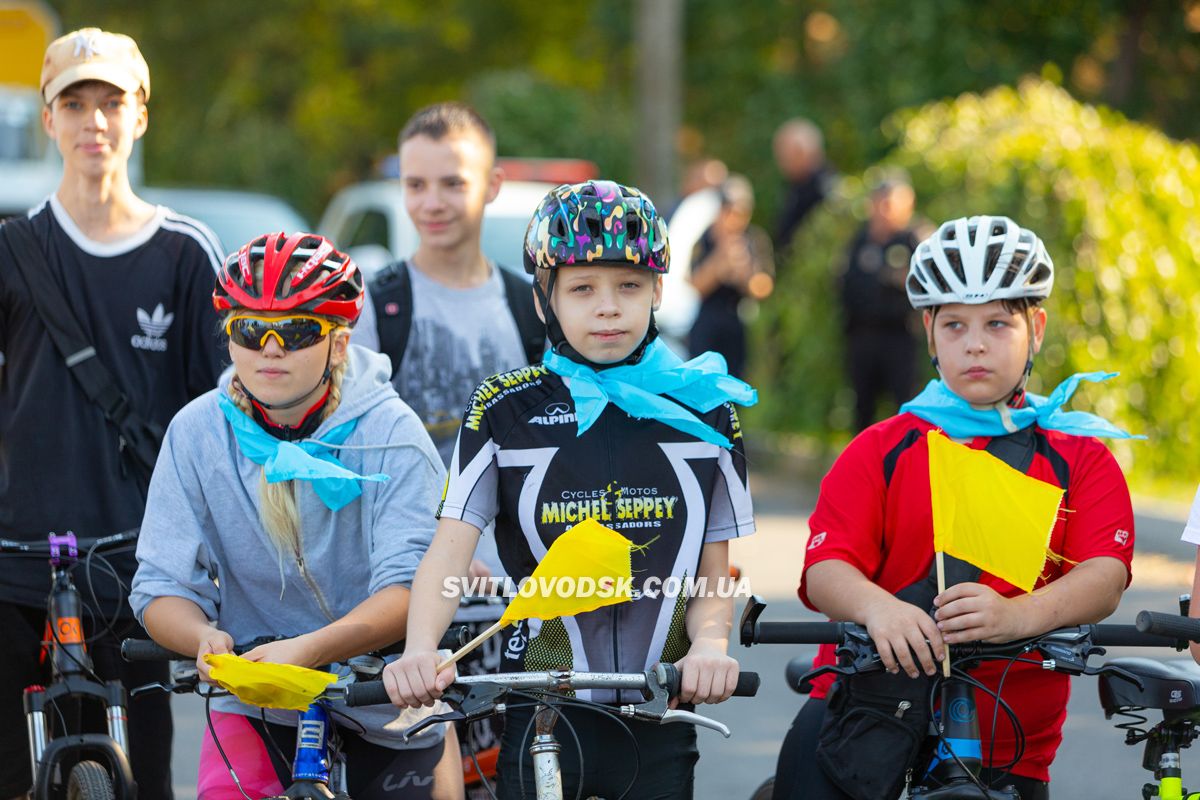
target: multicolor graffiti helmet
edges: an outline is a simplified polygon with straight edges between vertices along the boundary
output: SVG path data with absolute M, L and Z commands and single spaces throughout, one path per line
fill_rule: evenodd
M 525 269 L 533 275 L 537 268 L 554 269 L 558 267 L 598 263 L 641 268 L 660 275 L 668 272 L 670 257 L 666 226 L 650 199 L 635 188 L 608 181 L 595 180 L 577 184 L 563 184 L 549 192 L 534 212 L 526 232 L 524 252 Z
M 911 305 L 917 309 L 956 303 L 967 304 L 984 304 L 995 300 L 1044 299 L 1050 295 L 1054 280 L 1054 266 L 1042 242 L 1036 234 L 1004 216 L 977 216 L 946 221 L 933 234 L 918 245 L 911 258 L 906 287 Z
M 227 258 L 219 272 L 213 295 L 213 305 L 219 313 L 237 308 L 268 312 L 300 311 L 343 319 L 352 324 L 359 318 L 364 302 L 364 287 L 362 275 L 354 261 L 336 249 L 330 241 L 318 235 L 306 233 L 273 233 L 258 237 Z M 261 280 L 254 265 L 262 261 Z

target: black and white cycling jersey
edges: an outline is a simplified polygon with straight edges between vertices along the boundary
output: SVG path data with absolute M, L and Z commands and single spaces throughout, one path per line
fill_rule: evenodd
M 594 671 L 640 672 L 658 662 L 682 659 L 690 646 L 684 626 L 687 592 L 671 593 L 676 580 L 696 576 L 703 544 L 751 534 L 754 527 L 740 424 L 732 405 L 721 405 L 701 417 L 733 442 L 732 450 L 704 442 L 653 419 L 635 419 L 610 403 L 592 427 L 578 436 L 573 400 L 565 380 L 539 364 L 490 377 L 477 387 L 465 412 L 439 513 L 483 529 L 494 519 L 498 552 L 507 573 L 517 582 L 529 576 L 551 543 L 574 524 L 591 518 L 621 533 L 635 544 L 631 562 L 635 600 L 566 618 L 523 622 L 504 629 L 503 670 L 538 670 L 563 667 Z M 615 693 L 594 693 L 591 700 L 615 701 Z

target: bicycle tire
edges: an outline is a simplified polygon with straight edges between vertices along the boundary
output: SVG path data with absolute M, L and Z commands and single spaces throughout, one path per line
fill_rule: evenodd
M 75 765 L 70 773 L 67 789 L 67 800 L 114 800 L 114 791 L 111 777 L 106 769 L 96 761 L 82 761 Z
M 762 783 L 754 792 L 751 796 L 749 800 L 771 800 L 774 792 L 774 775 Z

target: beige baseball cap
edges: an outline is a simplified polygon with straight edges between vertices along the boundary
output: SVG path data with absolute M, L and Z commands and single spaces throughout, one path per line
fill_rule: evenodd
M 83 28 L 56 39 L 47 49 L 42 69 L 40 82 L 43 99 L 48 103 L 69 86 L 82 81 L 95 80 L 111 84 L 127 92 L 143 91 L 146 100 L 150 95 L 150 83 L 148 66 L 133 39 L 125 35 L 107 32 L 96 28 Z

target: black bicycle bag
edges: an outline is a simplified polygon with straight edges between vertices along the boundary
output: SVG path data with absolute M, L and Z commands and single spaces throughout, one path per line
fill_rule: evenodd
M 874 672 L 838 678 L 827 698 L 828 709 L 820 731 L 816 754 L 817 762 L 830 781 L 856 800 L 891 800 L 900 796 L 906 784 L 910 771 L 917 766 L 931 719 L 929 699 L 933 679 L 925 676 L 911 678 L 905 673 Z

